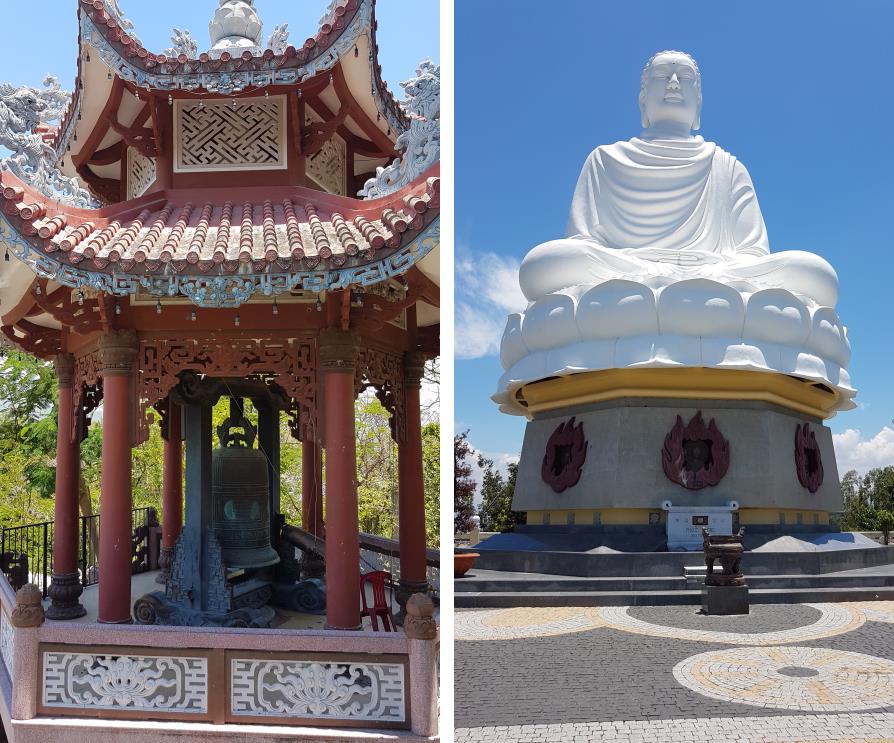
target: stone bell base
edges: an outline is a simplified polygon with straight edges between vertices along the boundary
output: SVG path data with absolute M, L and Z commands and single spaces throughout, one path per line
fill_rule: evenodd
M 794 531 L 819 527 L 828 523 L 828 513 L 842 510 L 842 499 L 831 433 L 821 419 L 766 400 L 638 397 L 629 397 L 561 407 L 535 413 L 526 429 L 512 509 L 529 513 L 529 524 L 554 525 L 634 525 L 658 527 L 667 522 L 667 507 L 717 508 L 736 503 L 733 528 L 754 524 L 773 525 Z M 671 480 L 663 465 L 663 451 L 679 417 L 685 427 L 700 412 L 706 428 L 712 422 L 728 445 L 728 467 L 717 483 L 693 490 Z M 800 483 L 796 461 L 796 430 L 806 422 L 816 441 L 823 472 L 821 485 L 813 492 Z M 549 477 L 549 472 L 561 471 L 564 460 L 582 460 L 574 439 L 566 434 L 573 416 L 575 433 L 581 428 L 585 454 L 577 476 Z M 544 462 L 551 440 L 567 448 L 554 453 L 552 462 Z M 561 424 L 572 447 L 555 436 Z
M 705 586 L 702 590 L 702 612 L 707 615 L 737 615 L 750 613 L 749 606 L 749 586 Z

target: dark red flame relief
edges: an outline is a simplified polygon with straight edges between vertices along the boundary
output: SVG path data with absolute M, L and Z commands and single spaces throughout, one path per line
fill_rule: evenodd
M 808 422 L 796 427 L 795 438 L 795 461 L 798 478 L 801 485 L 808 489 L 810 493 L 815 493 L 823 483 L 824 473 L 820 449 L 814 432 L 810 431 Z
M 568 422 L 560 424 L 549 438 L 543 459 L 541 472 L 542 478 L 556 493 L 560 493 L 578 483 L 586 457 L 587 442 L 584 436 L 582 422 L 575 426 L 575 420 L 573 416 Z
M 696 490 L 717 485 L 728 471 L 730 460 L 729 442 L 720 433 L 713 418 L 706 427 L 700 410 L 685 426 L 679 414 L 675 425 L 667 435 L 662 452 L 662 464 L 664 472 L 668 479 L 688 489 Z

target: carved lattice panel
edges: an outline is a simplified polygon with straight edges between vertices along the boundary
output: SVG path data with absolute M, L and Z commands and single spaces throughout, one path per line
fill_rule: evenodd
M 306 174 L 326 192 L 345 196 L 345 188 L 346 148 L 340 137 L 335 135 L 326 142 L 320 150 L 306 159 Z
M 160 339 L 156 340 L 141 340 L 139 357 L 140 379 L 140 407 L 138 440 L 143 441 L 148 434 L 146 412 L 150 406 L 163 399 L 179 383 L 178 373 L 188 370 L 211 376 L 238 377 L 269 375 L 294 400 L 303 407 L 312 410 L 316 409 L 317 361 L 315 342 L 309 338 L 258 341 L 253 339 L 222 340 L 210 338 L 198 338 L 185 340 Z M 304 416 L 310 422 L 314 416 Z
M 233 658 L 230 663 L 231 683 L 230 713 L 234 716 L 375 722 L 384 722 L 399 725 L 407 720 L 405 669 L 403 663 L 374 663 L 324 662 L 285 660 L 261 660 L 245 658 Z
M 81 653 L 44 651 L 42 658 L 42 707 L 64 713 L 65 709 L 124 710 L 151 710 L 161 712 L 201 715 L 207 715 L 209 690 L 208 659 L 203 657 L 178 657 L 143 655 L 113 655 L 88 652 Z
M 99 354 L 96 349 L 75 357 L 75 363 L 73 379 L 72 399 L 73 409 L 71 437 L 73 441 L 80 434 L 86 435 L 86 431 L 78 429 L 89 423 L 90 417 L 101 399 L 102 381 L 100 374 L 100 367 Z
M 365 347 L 360 349 L 357 360 L 355 378 L 355 389 L 358 394 L 370 387 L 374 388 L 376 396 L 387 411 L 391 414 L 390 422 L 392 437 L 398 443 L 406 441 L 406 427 L 404 397 L 404 379 L 402 355 L 383 351 L 373 348 Z
M 203 102 L 175 101 L 175 172 L 242 170 L 246 169 L 261 170 L 285 169 L 287 165 L 285 137 L 286 125 L 286 100 L 284 96 L 271 96 L 267 98 L 251 98 Z
M 155 181 L 157 176 L 156 161 L 143 155 L 132 147 L 127 149 L 127 199 L 133 199 L 143 195 Z

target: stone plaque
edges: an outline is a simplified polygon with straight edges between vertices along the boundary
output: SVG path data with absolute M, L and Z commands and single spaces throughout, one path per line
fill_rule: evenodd
M 701 551 L 703 546 L 703 538 L 702 529 L 707 528 L 711 534 L 731 534 L 733 530 L 733 506 L 721 507 L 677 507 L 671 506 L 666 508 L 667 512 L 667 538 L 669 551 Z

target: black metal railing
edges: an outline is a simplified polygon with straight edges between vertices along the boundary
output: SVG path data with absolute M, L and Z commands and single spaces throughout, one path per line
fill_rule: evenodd
M 27 583 L 32 583 L 41 588 L 43 595 L 47 595 L 52 567 L 53 521 L 48 521 L 3 529 L 0 533 L 0 567 L 15 590 Z
M 40 588 L 46 598 L 52 575 L 53 520 L 14 527 L 3 527 L 0 531 L 0 568 L 15 590 L 27 583 L 32 583 Z M 100 515 L 79 517 L 79 545 L 78 564 L 82 586 L 95 585 L 98 581 L 98 567 Z M 151 540 L 152 528 L 158 525 L 154 508 L 133 508 L 132 521 L 132 557 L 134 574 L 151 570 Z

